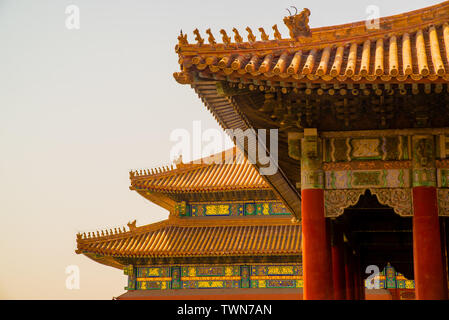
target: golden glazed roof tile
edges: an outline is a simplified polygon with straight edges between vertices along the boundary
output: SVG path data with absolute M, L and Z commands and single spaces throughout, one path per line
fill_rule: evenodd
M 245 159 L 243 155 L 236 147 L 213 156 L 201 159 L 200 163 L 191 162 L 186 164 L 180 163 L 174 168 L 170 169 L 156 170 L 133 171 L 130 173 L 131 185 L 132 189 L 143 189 L 151 191 L 168 192 L 206 192 L 223 191 L 271 189 L 258 172 L 256 168 Z
M 419 10 L 380 19 L 380 28 L 370 29 L 365 21 L 356 23 L 313 29 L 299 36 L 291 35 L 290 39 L 255 41 L 250 28 L 248 42 L 198 44 L 190 44 L 186 41 L 181 41 L 176 48 L 179 55 L 179 60 L 182 71 L 173 75 L 181 84 L 192 83 L 196 76 L 207 79 L 225 80 L 230 78 L 239 79 L 253 79 L 285 82 L 312 81 L 336 81 L 340 82 L 351 81 L 359 82 L 368 81 L 419 81 L 425 79 L 432 81 L 449 81 L 449 1 Z M 304 12 L 290 17 L 299 20 L 298 24 L 303 23 L 303 29 L 307 27 Z
M 190 257 L 213 256 L 280 255 L 295 255 L 300 254 L 301 244 L 301 232 L 299 223 L 292 223 L 290 218 L 252 218 L 223 220 L 211 219 L 180 219 L 172 218 L 162 222 L 132 229 L 128 232 L 114 233 L 102 236 L 78 235 L 77 240 L 77 253 L 96 254 L 106 256 L 129 257 Z

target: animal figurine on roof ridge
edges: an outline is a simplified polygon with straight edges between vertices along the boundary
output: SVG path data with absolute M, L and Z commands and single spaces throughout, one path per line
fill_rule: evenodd
M 290 36 L 293 40 L 299 37 L 310 37 L 311 33 L 309 25 L 309 17 L 311 13 L 310 9 L 305 8 L 299 14 L 296 7 L 291 7 L 297 10 L 293 16 L 288 8 L 287 11 L 291 14 L 287 17 L 285 17 L 283 21 L 288 28 L 290 32 Z

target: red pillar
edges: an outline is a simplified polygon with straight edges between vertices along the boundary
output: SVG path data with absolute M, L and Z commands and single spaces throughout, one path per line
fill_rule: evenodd
M 415 276 L 416 296 L 417 300 L 439 300 L 444 299 L 445 295 L 444 290 L 444 283 L 442 256 L 440 233 L 436 191 L 436 187 L 415 187 L 413 190 L 413 203 L 414 207 L 413 228 L 414 271 Z
M 358 268 L 358 264 L 357 257 L 355 256 L 353 256 L 353 262 L 354 270 L 353 268 L 354 284 L 354 300 L 360 300 L 360 273 Z
M 302 151 L 301 156 L 301 185 L 302 231 L 303 267 L 304 289 L 304 300 L 327 300 L 332 299 L 332 282 L 329 238 L 327 233 L 324 206 L 324 172 L 322 168 L 321 141 L 318 135 L 317 129 L 311 128 L 305 128 L 301 146 Z
M 446 226 L 446 222 L 444 218 L 440 219 L 440 228 L 441 242 L 442 250 L 443 272 L 443 284 L 444 282 L 443 288 L 445 293 L 444 298 L 446 301 L 448 298 L 448 279 L 447 258 L 448 252 L 447 241 Z
M 353 300 L 354 298 L 354 286 L 353 269 L 352 256 L 352 252 L 346 246 L 345 251 L 345 269 L 346 289 L 346 300 Z
M 329 277 L 328 278 L 329 284 L 328 282 L 329 290 L 330 294 L 329 299 L 335 299 L 334 296 L 333 274 L 333 270 L 332 251 L 332 228 L 331 224 L 332 224 L 331 220 L 325 218 L 326 230 L 326 239 L 327 253 L 329 261 L 328 270 Z
M 341 231 L 338 227 L 334 225 L 332 232 L 332 259 L 333 277 L 334 299 L 337 300 L 343 300 L 346 298 L 345 293 L 345 289 L 346 285 L 345 280 L 345 271 L 344 254 L 343 239 Z
M 304 288 L 304 300 L 326 300 L 331 299 L 331 294 L 329 286 L 331 282 L 329 269 L 330 263 L 328 252 L 325 217 L 324 214 L 324 193 L 322 189 L 302 189 L 302 222 L 303 244 L 303 266 Z
M 365 291 L 365 270 L 363 270 L 361 265 L 359 264 L 360 276 L 359 275 L 360 279 L 360 299 L 362 300 L 366 300 Z M 360 263 L 360 259 L 359 262 Z
M 356 259 L 357 277 L 357 284 L 358 296 L 358 300 L 364 300 L 364 289 L 365 285 L 364 280 L 364 273 L 361 267 L 360 257 L 358 254 Z

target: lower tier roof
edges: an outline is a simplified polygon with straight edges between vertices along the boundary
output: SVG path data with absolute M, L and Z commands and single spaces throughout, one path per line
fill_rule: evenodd
M 131 227 L 130 231 L 105 236 L 89 237 L 78 235 L 76 253 L 91 254 L 119 257 L 199 257 L 222 256 L 236 256 L 299 255 L 301 251 L 301 233 L 300 224 L 291 222 L 291 218 L 250 218 L 246 217 L 238 219 L 190 218 L 185 219 L 173 218 L 157 223 L 141 227 Z

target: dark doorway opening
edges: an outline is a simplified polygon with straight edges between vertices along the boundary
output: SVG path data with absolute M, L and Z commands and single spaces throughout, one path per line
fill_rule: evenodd
M 366 268 L 371 265 L 376 265 L 382 271 L 388 263 L 410 280 L 414 279 L 413 264 L 413 235 L 412 218 L 398 216 L 391 207 L 385 206 L 379 203 L 378 199 L 368 189 L 356 205 L 345 209 L 345 213 L 334 221 L 344 233 L 346 243 L 352 250 L 356 252 L 360 260 L 360 273 L 364 279 L 369 275 L 365 273 Z

